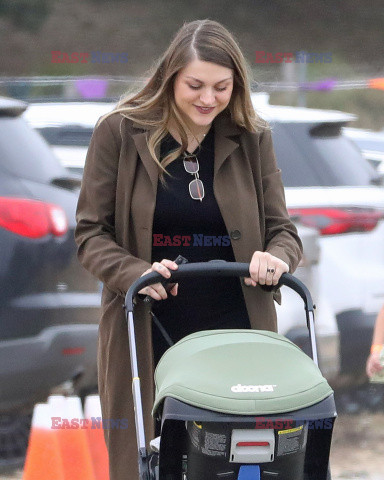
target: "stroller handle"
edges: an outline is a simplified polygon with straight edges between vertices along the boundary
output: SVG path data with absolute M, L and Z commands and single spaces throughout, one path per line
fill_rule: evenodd
M 206 262 L 201 262 L 179 265 L 178 269 L 174 271 L 171 270 L 171 277 L 165 280 L 168 282 L 174 283 L 185 278 L 196 278 L 201 276 L 224 277 L 249 277 L 249 263 L 232 262 L 228 262 L 221 260 L 213 260 Z M 288 273 L 283 273 L 277 285 L 273 287 L 265 286 L 265 288 L 278 288 L 284 285 L 290 288 L 300 295 L 305 304 L 306 311 L 313 311 L 314 307 L 311 295 L 307 287 L 298 279 Z M 164 282 L 165 278 L 158 272 L 151 272 L 141 277 L 134 282 L 129 289 L 125 297 L 125 308 L 127 312 L 133 312 L 133 299 L 141 289 L 151 284 L 160 282 Z

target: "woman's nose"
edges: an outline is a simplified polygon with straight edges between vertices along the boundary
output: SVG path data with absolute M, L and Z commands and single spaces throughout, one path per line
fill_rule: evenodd
M 210 89 L 206 89 L 201 92 L 200 99 L 201 103 L 205 106 L 210 106 L 214 104 L 215 98 L 214 92 Z

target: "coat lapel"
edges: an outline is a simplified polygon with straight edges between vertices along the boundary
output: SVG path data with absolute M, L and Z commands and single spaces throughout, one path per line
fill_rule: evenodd
M 239 143 L 234 139 L 229 138 L 240 133 L 240 129 L 235 124 L 231 122 L 229 113 L 223 113 L 219 115 L 214 121 L 215 131 L 215 147 L 214 170 L 214 175 L 215 177 L 224 163 L 239 145 Z
M 152 185 L 154 194 L 156 196 L 158 177 L 158 167 L 152 157 L 148 148 L 147 143 L 147 136 L 150 134 L 146 131 L 141 130 L 132 134 L 139 156 L 146 169 Z M 156 152 L 158 155 L 159 151 Z

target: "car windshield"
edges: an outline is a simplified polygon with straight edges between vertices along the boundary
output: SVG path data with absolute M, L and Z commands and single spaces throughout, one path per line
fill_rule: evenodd
M 347 138 L 340 134 L 342 124 L 323 124 L 317 125 L 302 123 L 271 123 L 273 139 L 278 165 L 282 170 L 283 182 L 286 187 L 313 186 L 368 186 L 379 182 L 379 178 L 373 167 L 364 159 L 358 147 Z
M 0 169 L 10 174 L 44 183 L 49 183 L 52 179 L 62 177 L 65 171 L 53 153 L 51 149 L 41 136 L 28 125 L 22 117 L 0 117 L 0 150 L 2 153 L 0 160 Z
M 37 129 L 42 136 L 47 140 L 49 144 L 59 146 L 84 146 L 88 147 L 90 142 L 93 131 L 93 128 L 89 128 L 76 126 L 66 125 L 67 126 L 53 127 L 42 127 Z

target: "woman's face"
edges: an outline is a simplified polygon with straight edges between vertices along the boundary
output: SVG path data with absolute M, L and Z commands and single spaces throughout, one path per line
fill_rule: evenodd
M 217 115 L 227 107 L 230 101 L 233 88 L 233 70 L 213 63 L 199 60 L 193 60 L 176 75 L 174 86 L 174 93 L 175 103 L 184 116 L 186 121 L 194 134 L 206 131 L 209 126 Z

